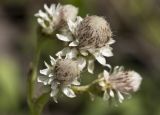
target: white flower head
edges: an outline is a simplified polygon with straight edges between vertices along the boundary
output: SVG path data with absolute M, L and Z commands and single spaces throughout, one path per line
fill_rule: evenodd
M 106 42 L 107 44 L 108 42 L 111 38 L 112 37 L 112 33 L 110 27 L 108 23 L 103 17 L 95 16 L 89 16 L 85 17 L 83 21 L 77 26 L 76 38 L 77 38 L 79 42 L 79 46 L 77 46 L 81 49 L 91 49 L 100 48 L 104 46 L 105 46 Z
M 39 11 L 39 12 L 34 15 L 37 17 L 37 21 L 42 28 L 44 33 L 51 34 L 65 22 L 66 24 L 66 21 L 70 19 L 71 20 L 75 19 L 78 13 L 78 8 L 74 7 L 76 6 L 71 5 L 67 4 L 69 5 L 63 5 L 57 4 L 59 5 L 52 4 L 49 8 L 45 3 L 44 6 L 44 11 L 40 10 Z
M 110 67 L 106 62 L 106 61 L 105 57 L 109 57 L 113 56 L 112 50 L 113 49 L 109 46 L 115 42 L 112 38 L 112 33 L 110 27 L 108 23 L 103 17 L 95 16 L 88 16 L 83 19 L 81 17 L 77 17 L 77 19 L 76 21 L 68 20 L 68 25 L 69 29 L 72 34 L 72 36 L 63 35 L 61 34 L 57 34 L 57 38 L 63 41 L 68 43 L 68 45 L 67 50 L 69 47 L 70 51 L 63 53 L 64 55 L 63 56 L 67 55 L 68 52 L 73 52 L 72 49 L 76 50 L 76 54 L 74 58 L 78 58 L 76 56 L 80 54 L 81 57 L 79 58 L 83 58 L 91 54 L 94 58 L 88 60 L 87 59 L 88 65 L 88 69 L 90 73 L 93 73 L 94 66 L 94 62 L 93 59 L 95 58 L 99 63 L 105 66 L 109 66 Z M 60 52 L 66 51 L 65 49 Z
M 61 20 L 60 14 L 60 10 L 62 6 L 59 4 L 57 6 L 54 4 L 52 4 L 49 8 L 45 3 L 44 6 L 44 10 L 46 11 L 39 10 L 39 12 L 34 15 L 37 17 L 37 21 L 40 25 L 45 33 L 50 34 L 56 29 L 59 24 Z
M 80 82 L 78 82 L 78 78 L 80 77 L 80 70 L 78 66 L 77 62 L 69 59 L 59 59 L 59 58 L 55 60 L 54 58 L 50 56 L 51 61 L 51 65 L 50 65 L 45 62 L 45 64 L 47 68 L 39 71 L 44 76 L 39 76 L 38 78 L 38 82 L 40 82 L 44 84 L 45 85 L 50 85 L 51 87 L 51 91 L 50 96 L 54 98 L 55 102 L 57 102 L 57 95 L 60 90 L 67 96 L 71 98 L 75 97 L 76 96 L 72 89 L 71 88 L 72 85 L 80 85 Z
M 104 78 L 103 80 L 99 82 L 99 84 L 104 92 L 104 99 L 109 99 L 109 97 L 115 97 L 115 95 L 116 93 L 119 101 L 120 102 L 122 102 L 124 100 L 124 96 L 122 95 L 127 95 L 133 92 L 135 92 L 139 89 L 142 79 L 142 78 L 137 72 L 133 71 L 124 71 L 123 67 L 120 67 L 116 66 L 113 71 L 112 73 L 108 73 L 105 69 L 103 73 L 99 74 L 99 78 Z

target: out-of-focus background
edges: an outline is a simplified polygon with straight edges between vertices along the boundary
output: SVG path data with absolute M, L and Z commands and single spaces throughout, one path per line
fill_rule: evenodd
M 72 4 L 79 7 L 79 13 L 83 18 L 86 14 L 91 15 L 96 15 L 103 16 L 107 19 L 111 26 L 116 42 L 113 46 L 114 57 L 106 59 L 111 65 L 124 65 L 128 69 L 133 69 L 139 72 L 143 77 L 143 81 L 140 90 L 134 94 L 132 98 L 117 106 L 108 106 L 108 104 L 98 97 L 93 103 L 87 95 L 81 95 L 74 99 L 61 99 L 59 103 L 57 104 L 51 101 L 47 104 L 43 112 L 43 115 L 160 115 L 160 0 L 62 0 L 58 1 L 54 0 L 0 0 L 0 115 L 29 115 L 26 99 L 26 86 L 27 74 L 31 60 L 33 59 L 35 46 L 36 29 L 37 23 L 34 15 L 39 9 L 43 9 L 43 3 L 52 4 L 50 3 Z M 43 49 L 40 65 L 40 69 L 43 64 L 43 59 L 47 60 L 49 55 L 54 55 L 55 45 L 54 43 L 48 43 Z

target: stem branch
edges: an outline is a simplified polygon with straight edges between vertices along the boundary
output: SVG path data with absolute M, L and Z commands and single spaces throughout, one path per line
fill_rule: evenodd
M 88 91 L 90 87 L 91 87 L 95 84 L 105 79 L 103 78 L 99 78 L 95 80 L 90 83 L 90 84 L 82 86 L 72 86 L 72 89 L 75 91 L 80 92 L 84 92 Z

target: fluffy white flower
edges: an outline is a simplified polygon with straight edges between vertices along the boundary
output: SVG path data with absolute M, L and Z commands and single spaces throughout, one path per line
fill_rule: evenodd
M 55 60 L 54 58 L 50 56 L 51 61 L 51 65 L 50 65 L 45 62 L 46 69 L 39 70 L 42 75 L 43 76 L 39 76 L 37 81 L 43 83 L 45 85 L 50 85 L 51 87 L 51 91 L 50 96 L 54 98 L 55 102 L 57 102 L 57 95 L 59 91 L 61 91 L 67 96 L 71 98 L 74 98 L 76 96 L 72 89 L 71 88 L 72 85 L 80 85 L 80 81 L 79 83 L 78 79 L 80 76 L 80 70 L 78 65 L 77 62 L 69 59 L 59 59 L 59 58 Z
M 113 71 L 112 73 L 108 73 L 105 69 L 103 73 L 99 74 L 99 78 L 103 78 L 102 81 L 99 82 L 99 84 L 104 92 L 104 94 L 103 98 L 106 100 L 107 100 L 111 97 L 115 97 L 115 94 L 117 94 L 118 99 L 120 103 L 124 100 L 124 96 L 122 95 L 126 95 L 129 94 L 133 92 L 135 92 L 139 89 L 142 79 L 142 78 L 137 72 L 133 71 L 124 71 L 123 67 L 120 67 L 116 66 Z
M 74 20 L 76 17 L 78 13 L 78 8 L 74 7 L 76 6 L 71 5 L 67 4 L 69 5 L 63 5 L 57 4 L 59 5 L 52 4 L 49 8 L 45 3 L 44 7 L 44 11 L 40 10 L 39 11 L 39 12 L 34 15 L 37 17 L 37 21 L 42 28 L 44 32 L 48 34 L 52 34 L 54 30 L 61 26 L 65 21 L 65 24 L 67 20 Z
M 77 53 L 73 56 L 75 57 L 68 57 L 71 58 L 78 58 L 78 57 L 86 59 L 85 56 L 93 55 L 90 58 L 86 60 L 88 64 L 88 72 L 93 73 L 94 65 L 94 59 L 95 59 L 101 64 L 104 66 L 106 66 L 110 67 L 110 65 L 106 63 L 106 61 L 105 57 L 109 57 L 113 56 L 112 50 L 113 49 L 109 46 L 115 42 L 111 37 L 112 37 L 112 33 L 109 26 L 108 22 L 103 18 L 98 16 L 87 16 L 86 18 L 82 19 L 81 17 L 77 17 L 76 21 L 68 20 L 68 25 L 69 29 L 72 34 L 68 36 L 63 34 L 57 34 L 57 37 L 58 39 L 68 43 L 68 47 L 59 52 L 58 51 L 57 56 L 64 56 L 68 55 L 69 52 L 75 53 L 73 52 Z M 60 52 L 62 54 L 64 55 L 60 55 Z M 67 48 L 67 53 L 66 51 Z

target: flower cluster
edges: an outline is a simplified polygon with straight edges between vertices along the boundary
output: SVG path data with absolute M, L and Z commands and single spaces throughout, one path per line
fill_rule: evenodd
M 79 87 L 76 89 L 80 89 L 80 82 L 78 80 L 80 77 L 80 73 L 87 67 L 88 72 L 94 75 L 94 67 L 95 69 L 94 62 L 96 61 L 103 66 L 111 69 L 111 67 L 106 61 L 106 57 L 110 57 L 113 56 L 112 49 L 111 45 L 116 42 L 112 37 L 112 32 L 109 24 L 104 17 L 94 15 L 83 17 L 77 16 L 78 12 L 78 8 L 74 6 L 70 5 L 62 5 L 58 4 L 58 5 L 53 4 L 49 7 L 45 4 L 44 7 L 45 11 L 39 10 L 39 12 L 35 14 L 38 22 L 42 29 L 42 31 L 48 34 L 52 34 L 56 30 L 60 30 L 56 34 L 57 39 L 65 43 L 64 48 L 56 53 L 56 60 L 50 55 L 51 64 L 49 65 L 45 61 L 46 69 L 40 70 L 41 76 L 38 77 L 38 81 L 45 85 L 49 85 L 51 89 L 50 96 L 54 98 L 56 103 L 59 92 L 63 92 L 67 96 L 71 98 L 75 97 L 76 95 L 73 89 L 74 86 Z M 132 92 L 136 92 L 140 86 L 142 78 L 137 72 L 133 71 L 125 71 L 120 67 L 115 67 L 112 73 L 106 70 L 98 75 L 96 83 L 100 86 L 99 90 L 103 92 L 103 96 L 104 100 L 106 100 L 117 95 L 120 103 L 124 100 L 124 96 Z M 94 83 L 87 85 L 88 86 L 94 85 Z M 85 89 L 89 91 L 89 88 Z

